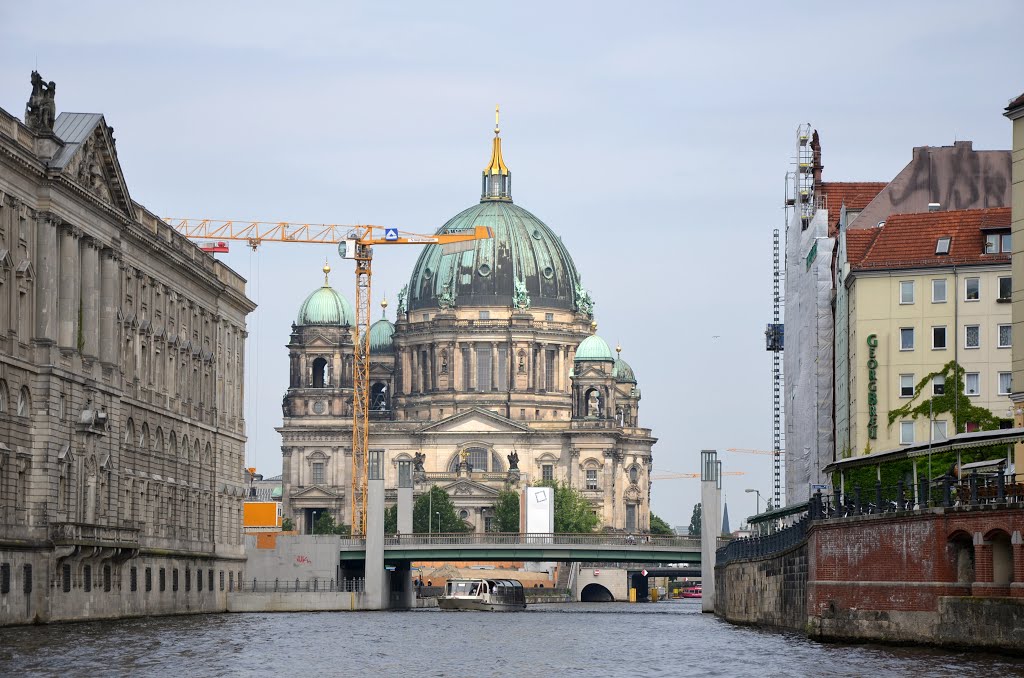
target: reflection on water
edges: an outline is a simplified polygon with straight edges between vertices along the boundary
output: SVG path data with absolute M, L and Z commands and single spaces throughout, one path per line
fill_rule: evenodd
M 23 675 L 242 676 L 261 673 L 280 678 L 311 678 L 315 676 L 616 676 L 829 676 L 914 676 L 1015 675 L 1024 671 L 1024 663 L 1011 658 L 925 649 L 818 644 L 801 636 L 730 625 L 700 611 L 700 600 L 629 605 L 624 603 L 532 605 L 527 611 L 516 613 L 454 612 L 438 611 L 204 615 L 0 629 L 0 675 Z

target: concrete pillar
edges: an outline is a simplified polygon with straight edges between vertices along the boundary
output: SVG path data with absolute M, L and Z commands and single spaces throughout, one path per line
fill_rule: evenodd
M 1020 531 L 1015 531 L 1011 537 L 1013 564 L 1014 569 L 1011 586 L 1011 595 L 1015 597 L 1024 597 L 1024 540 Z
M 397 529 L 400 534 L 404 535 L 413 534 L 413 489 L 412 462 L 408 460 L 398 461 L 397 519 Z
M 367 470 L 368 474 L 368 485 L 365 545 L 365 578 L 367 609 L 376 610 L 386 609 L 389 601 L 388 580 L 384 566 L 384 501 L 383 452 L 379 450 L 370 450 Z
M 116 310 L 118 303 L 118 275 L 119 267 L 116 253 L 110 249 L 105 249 L 102 254 L 100 276 L 100 358 L 104 363 L 116 364 L 118 354 L 116 336 Z M 160 355 L 162 361 L 165 356 Z
M 60 270 L 58 290 L 58 344 L 62 349 L 77 350 L 77 333 L 80 296 L 79 287 L 79 246 L 78 239 L 80 232 L 68 225 L 62 225 L 60 233 Z
M 701 538 L 702 612 L 714 612 L 715 596 L 715 570 L 717 543 L 722 528 L 721 505 L 721 481 L 719 464 L 716 450 L 701 450 L 701 495 L 702 505 Z
M 57 222 L 51 217 L 40 217 L 37 221 L 36 231 L 37 235 L 36 258 L 35 266 L 37 279 L 36 286 L 36 317 L 35 338 L 49 342 L 56 342 L 58 321 L 57 312 L 57 295 L 51 293 L 58 288 L 59 253 L 58 245 Z
M 83 355 L 94 359 L 99 357 L 100 324 L 99 319 L 99 243 L 91 238 L 85 238 L 82 244 L 81 253 L 81 314 L 83 346 L 82 350 Z

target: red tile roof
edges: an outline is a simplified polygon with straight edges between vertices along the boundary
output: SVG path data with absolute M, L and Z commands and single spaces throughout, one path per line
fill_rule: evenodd
M 822 182 L 819 191 L 822 200 L 822 204 L 829 212 L 828 218 L 830 234 L 833 234 L 839 223 L 841 207 L 845 204 L 847 210 L 863 210 L 887 184 L 887 182 Z
M 899 269 L 992 263 L 1009 263 L 1010 253 L 984 254 L 984 234 L 982 228 L 1009 228 L 1011 223 L 1011 208 L 990 208 L 984 209 L 891 215 L 880 228 L 858 229 L 875 235 L 853 235 L 859 231 L 847 232 L 848 259 L 855 270 Z M 948 255 L 935 255 L 938 237 L 951 237 L 950 251 Z M 864 253 L 856 259 L 852 254 L 855 248 Z
M 882 229 L 878 227 L 852 230 L 846 231 L 846 248 L 847 260 L 851 265 L 855 267 L 865 255 L 880 233 Z

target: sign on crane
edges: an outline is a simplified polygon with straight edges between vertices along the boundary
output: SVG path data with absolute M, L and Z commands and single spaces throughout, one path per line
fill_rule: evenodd
M 651 480 L 664 480 L 688 478 L 692 479 L 701 478 L 701 473 L 664 473 L 666 474 L 655 475 L 651 476 Z M 727 476 L 737 476 L 746 475 L 746 472 L 740 471 L 728 471 L 724 472 L 721 472 L 720 475 Z
M 355 302 L 356 320 L 353 337 L 355 350 L 353 390 L 353 430 L 350 519 L 353 536 L 365 535 L 368 476 L 367 460 L 370 399 L 369 376 L 370 367 L 369 330 L 371 311 L 371 277 L 372 245 L 437 244 L 449 251 L 468 249 L 473 241 L 494 237 L 492 229 L 480 225 L 460 231 L 428 235 L 403 232 L 396 228 L 370 225 L 306 224 L 298 223 L 200 219 L 164 218 L 165 222 L 186 238 L 201 240 L 243 240 L 255 251 L 263 242 L 280 242 L 337 244 L 341 257 L 355 261 Z

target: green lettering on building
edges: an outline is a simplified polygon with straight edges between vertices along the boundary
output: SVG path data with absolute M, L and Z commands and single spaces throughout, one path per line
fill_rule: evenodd
M 867 337 L 868 353 L 868 389 L 869 393 L 868 398 L 869 412 L 868 427 L 868 439 L 877 439 L 877 371 L 878 363 L 876 357 L 876 350 L 878 346 L 877 334 L 871 334 Z
M 808 254 L 805 262 L 806 266 L 805 270 L 809 271 L 812 264 L 816 258 L 817 252 L 817 247 L 818 243 L 815 241 Z

